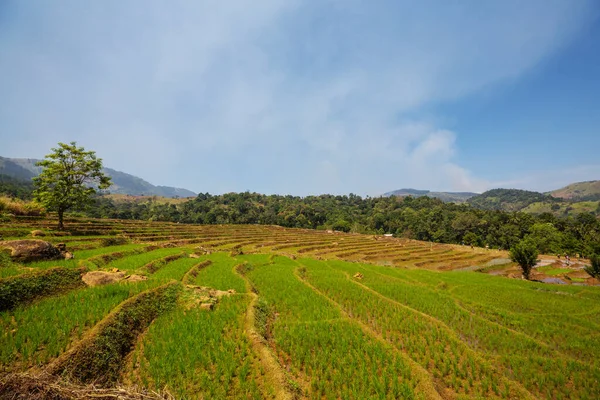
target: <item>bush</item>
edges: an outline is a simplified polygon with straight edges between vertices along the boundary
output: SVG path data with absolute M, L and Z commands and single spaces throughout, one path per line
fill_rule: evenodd
M 535 243 L 529 240 L 522 240 L 513 247 L 510 251 L 510 257 L 513 262 L 517 262 L 520 266 L 526 279 L 530 279 L 530 273 L 532 269 L 537 263 L 538 251 Z
M 591 276 L 597 279 L 600 279 L 600 255 L 594 254 L 590 257 L 590 261 L 591 265 L 587 267 L 585 267 L 585 271 Z

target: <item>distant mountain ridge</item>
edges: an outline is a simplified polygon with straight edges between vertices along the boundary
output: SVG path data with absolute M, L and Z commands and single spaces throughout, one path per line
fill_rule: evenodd
M 384 193 L 383 196 L 388 197 L 394 196 L 403 197 L 409 196 L 416 197 L 420 197 L 425 196 L 439 199 L 445 202 L 464 203 L 470 198 L 478 195 L 477 193 L 469 192 L 432 192 L 428 190 L 421 190 L 406 188 L 402 189 L 396 190 L 390 192 Z
M 593 180 L 595 181 L 576 182 L 560 189 L 555 190 L 548 193 L 552 197 L 571 200 L 584 201 L 593 201 L 600 200 L 600 180 Z
M 194 197 L 198 194 L 186 189 L 164 186 L 156 186 L 136 176 L 109 168 L 104 168 L 104 173 L 112 178 L 113 185 L 108 189 L 110 193 L 126 194 L 139 196 L 144 195 L 152 195 L 166 197 Z M 34 165 L 41 160 L 22 158 L 12 158 L 0 157 L 0 174 L 24 181 L 29 181 L 41 172 L 41 167 Z
M 549 213 L 558 216 L 576 215 L 582 213 L 591 213 L 600 216 L 600 181 L 592 181 L 575 183 L 548 193 L 544 193 L 515 189 L 493 189 L 471 198 L 467 202 L 471 207 L 487 210 L 518 211 L 533 214 Z
M 470 199 L 466 202 L 476 208 L 487 210 L 520 211 L 531 204 L 538 202 L 551 202 L 555 199 L 551 196 L 536 192 L 517 189 L 492 189 Z

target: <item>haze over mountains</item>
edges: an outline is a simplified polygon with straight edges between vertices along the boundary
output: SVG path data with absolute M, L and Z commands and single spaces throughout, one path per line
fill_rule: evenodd
M 124 194 L 140 196 L 141 195 L 153 195 L 173 198 L 174 197 L 193 197 L 197 194 L 186 189 L 164 186 L 156 186 L 136 176 L 109 168 L 104 168 L 104 173 L 111 177 L 113 185 L 108 189 L 110 193 Z M 0 157 L 0 174 L 24 181 L 29 181 L 41 172 L 41 168 L 34 164 L 41 160 L 24 158 L 12 158 Z

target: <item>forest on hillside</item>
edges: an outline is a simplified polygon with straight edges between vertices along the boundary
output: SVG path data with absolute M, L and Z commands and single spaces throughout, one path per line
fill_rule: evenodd
M 263 224 L 297 228 L 328 229 L 347 232 L 380 234 L 391 233 L 397 236 L 442 243 L 452 243 L 483 246 L 500 249 L 509 249 L 521 239 L 529 238 L 535 242 L 542 253 L 555 253 L 583 254 L 600 253 L 600 221 L 590 212 L 560 218 L 548 213 L 538 215 L 497 210 L 480 210 L 465 204 L 459 205 L 427 197 L 414 198 L 409 196 L 404 198 L 390 197 L 365 198 L 352 194 L 346 196 L 324 195 L 303 197 L 259 194 L 246 192 L 219 195 L 201 194 L 189 201 L 177 204 L 154 201 L 136 202 L 117 202 L 101 197 L 96 198 L 94 206 L 89 208 L 85 215 L 102 218 L 132 219 L 204 224 Z
M 503 190 L 491 191 L 477 204 L 455 204 L 428 197 L 361 197 L 357 195 L 325 195 L 301 197 L 288 195 L 265 195 L 247 192 L 212 195 L 205 193 L 187 201 L 171 202 L 152 198 L 141 201 L 119 201 L 103 196 L 97 196 L 91 205 L 77 211 L 82 215 L 93 217 L 204 224 L 253 224 L 276 225 L 295 228 L 328 229 L 346 232 L 378 234 L 390 233 L 396 236 L 441 243 L 451 243 L 490 247 L 500 249 L 509 249 L 525 237 L 533 240 L 541 253 L 600 254 L 600 222 L 594 213 L 582 213 L 559 216 L 547 212 L 536 215 L 528 213 L 481 207 L 499 199 L 503 202 L 521 200 L 526 204 L 547 196 L 532 192 Z M 5 177 L 0 182 L 0 193 L 27 200 L 31 198 L 33 185 Z M 518 196 L 524 194 L 528 195 L 526 199 Z

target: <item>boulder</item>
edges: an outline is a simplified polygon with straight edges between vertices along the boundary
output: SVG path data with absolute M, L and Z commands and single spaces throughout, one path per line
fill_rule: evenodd
M 96 271 L 92 271 L 87 273 L 82 276 L 82 280 L 89 286 L 95 286 L 108 284 L 117 282 L 123 280 L 126 276 L 125 272 L 118 272 Z
M 0 249 L 7 249 L 10 251 L 10 255 L 13 261 L 22 262 L 52 260 L 64 259 L 65 257 L 61 251 L 50 243 L 42 240 L 14 240 L 12 241 L 5 241 L 0 244 Z

